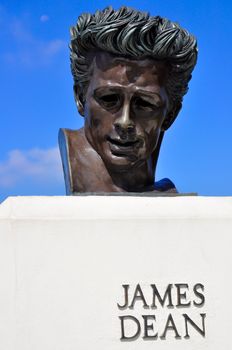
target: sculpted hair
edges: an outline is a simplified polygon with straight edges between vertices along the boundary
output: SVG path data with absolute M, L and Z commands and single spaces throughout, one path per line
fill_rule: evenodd
M 71 28 L 71 41 L 70 45 L 71 55 L 71 68 L 74 80 L 74 87 L 81 101 L 84 103 L 85 99 L 85 95 L 91 75 L 91 65 L 93 57 L 89 53 L 101 50 L 119 56 L 123 56 L 133 59 L 153 58 L 157 60 L 165 61 L 169 67 L 166 88 L 171 104 L 180 110 L 183 97 L 186 93 L 188 89 L 188 83 L 191 78 L 191 74 L 197 59 L 197 47 L 195 38 L 177 24 L 158 16 L 154 17 L 145 12 L 141 12 L 127 7 L 122 7 L 116 12 L 112 7 L 108 7 L 101 11 L 97 11 L 95 14 L 84 13 L 78 18 L 77 25 Z

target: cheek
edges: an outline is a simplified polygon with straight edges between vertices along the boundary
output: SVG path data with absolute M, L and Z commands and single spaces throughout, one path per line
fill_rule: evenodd
M 145 136 L 145 137 L 149 139 L 149 141 L 155 136 L 157 132 L 159 132 L 160 127 L 159 122 L 158 120 L 151 120 L 147 121 L 143 121 L 142 123 L 140 123 L 139 127 L 142 132 Z
M 154 120 L 145 124 L 143 127 L 144 134 L 145 138 L 145 146 L 147 150 L 148 153 L 154 152 L 153 151 L 156 146 L 157 145 L 161 129 L 161 124 L 162 124 L 159 120 L 155 121 Z
M 149 139 L 153 139 L 155 137 L 159 136 L 163 122 L 165 118 L 165 113 L 161 112 L 159 114 L 151 116 L 151 118 L 144 118 L 140 123 L 140 127 L 142 131 Z
M 86 124 L 89 128 L 94 129 L 98 128 L 101 124 L 101 120 L 98 106 L 90 101 L 90 103 L 87 103 L 89 104 L 85 106 L 85 120 Z
M 96 129 L 100 127 L 101 126 L 101 122 L 100 118 L 91 118 L 90 127 L 94 129 Z
M 160 130 L 158 130 L 150 132 L 148 136 L 147 137 L 147 147 L 150 151 L 150 152 L 154 151 L 154 150 L 157 145 L 160 133 Z
M 106 111 L 99 106 L 96 102 L 93 102 L 86 106 L 85 115 L 85 124 L 89 129 L 94 138 L 103 138 L 111 131 L 112 127 L 112 117 L 109 112 Z

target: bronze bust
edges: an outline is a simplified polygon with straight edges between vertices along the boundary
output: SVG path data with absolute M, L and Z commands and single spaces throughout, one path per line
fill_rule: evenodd
M 155 183 L 155 170 L 164 133 L 171 125 L 177 116 L 182 106 L 182 100 L 188 89 L 188 83 L 197 58 L 197 48 L 195 38 L 177 24 L 158 16 L 154 17 L 127 7 L 122 7 L 117 11 L 109 7 L 102 11 L 98 11 L 94 14 L 83 14 L 78 18 L 77 25 L 71 28 L 71 67 L 74 80 L 74 93 L 79 112 L 84 118 L 84 128 L 78 130 L 60 129 L 59 136 L 59 143 L 65 179 L 67 195 L 83 192 L 177 192 L 174 184 L 167 178 Z

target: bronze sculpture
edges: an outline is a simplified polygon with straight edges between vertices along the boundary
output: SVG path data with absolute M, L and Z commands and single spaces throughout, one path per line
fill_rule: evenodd
M 168 178 L 155 183 L 155 170 L 164 133 L 171 125 L 177 116 L 182 106 L 182 100 L 188 89 L 188 83 L 197 58 L 197 48 L 195 38 L 177 24 L 158 16 L 153 17 L 148 14 L 124 7 L 116 11 L 109 7 L 102 11 L 98 11 L 94 14 L 84 14 L 78 18 L 77 26 L 71 28 L 71 66 L 74 79 L 74 93 L 79 112 L 84 118 L 84 128 L 77 130 L 60 129 L 59 142 L 65 178 L 67 195 L 82 192 L 177 192 L 174 185 Z

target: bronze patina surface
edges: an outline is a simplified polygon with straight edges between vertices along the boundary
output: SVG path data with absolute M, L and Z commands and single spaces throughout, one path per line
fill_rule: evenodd
M 102 11 L 98 11 L 94 14 L 84 14 L 79 17 L 76 27 L 71 28 L 71 66 L 74 79 L 74 93 L 79 112 L 84 118 L 84 128 L 77 130 L 61 129 L 59 135 L 59 142 L 65 178 L 67 195 L 83 192 L 169 192 L 173 193 L 177 192 L 173 183 L 167 178 L 155 183 L 155 172 L 162 140 L 165 132 L 171 125 L 177 116 L 182 106 L 182 99 L 188 88 L 188 83 L 197 58 L 196 39 L 177 24 L 163 18 L 150 16 L 146 13 L 123 7 L 116 11 L 109 7 Z

